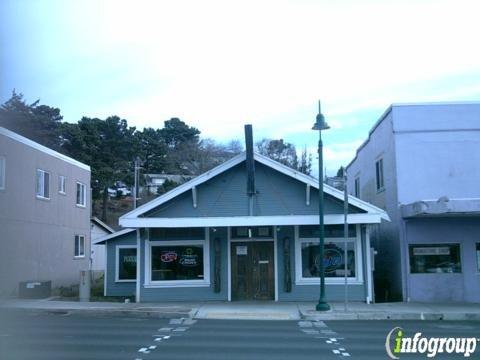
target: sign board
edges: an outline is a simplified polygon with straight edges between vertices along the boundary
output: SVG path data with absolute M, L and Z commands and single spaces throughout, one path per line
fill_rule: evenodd
M 413 254 L 417 256 L 434 255 L 450 255 L 450 248 L 448 247 L 415 247 L 413 250 Z
M 236 255 L 247 255 L 247 246 L 236 246 Z

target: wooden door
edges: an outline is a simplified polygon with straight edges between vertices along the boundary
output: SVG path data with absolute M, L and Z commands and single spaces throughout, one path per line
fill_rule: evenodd
M 231 260 L 232 300 L 274 300 L 275 289 L 274 276 L 274 243 L 271 241 L 231 242 Z

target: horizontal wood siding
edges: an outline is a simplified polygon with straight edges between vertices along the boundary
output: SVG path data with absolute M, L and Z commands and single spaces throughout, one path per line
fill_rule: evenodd
M 148 213 L 147 217 L 209 217 L 248 216 L 248 197 L 246 191 L 247 176 L 244 162 L 196 187 L 197 197 L 197 207 L 193 208 L 192 192 L 188 191 L 165 203 Z M 257 162 L 256 161 L 255 166 L 257 196 L 255 196 L 254 215 L 261 216 L 286 215 L 311 215 L 318 214 L 318 190 L 311 187 L 310 205 L 306 205 L 306 184 Z M 325 214 L 343 214 L 343 202 L 325 193 Z M 365 211 L 350 205 L 349 213 L 361 213 Z

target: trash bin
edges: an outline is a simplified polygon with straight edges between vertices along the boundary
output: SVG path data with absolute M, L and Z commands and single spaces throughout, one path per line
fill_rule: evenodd
M 47 298 L 51 296 L 51 281 L 25 281 L 19 283 L 19 298 L 25 298 L 36 299 Z

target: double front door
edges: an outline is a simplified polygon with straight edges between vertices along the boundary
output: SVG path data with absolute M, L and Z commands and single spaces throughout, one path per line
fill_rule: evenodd
M 275 295 L 274 272 L 274 241 L 251 241 L 247 242 L 231 242 L 231 268 L 232 300 L 274 300 Z

